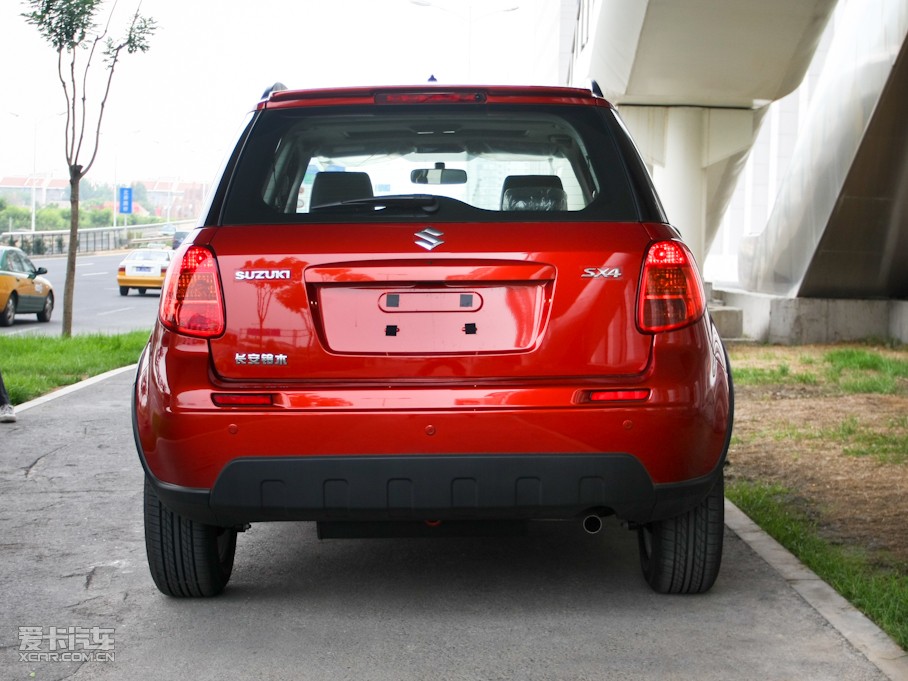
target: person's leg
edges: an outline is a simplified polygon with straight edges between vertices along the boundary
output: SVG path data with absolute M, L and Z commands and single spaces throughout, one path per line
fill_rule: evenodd
M 13 407 L 10 402 L 9 396 L 2 378 L 2 372 L 0 372 L 0 422 L 15 422 L 16 418 Z

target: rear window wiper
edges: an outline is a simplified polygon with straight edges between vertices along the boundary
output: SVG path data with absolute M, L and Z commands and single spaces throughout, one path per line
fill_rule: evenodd
M 428 194 L 377 196 L 360 198 L 311 206 L 310 211 L 354 209 L 360 209 L 372 211 L 380 211 L 388 209 L 408 209 L 417 208 L 427 213 L 435 213 L 440 206 L 436 196 Z

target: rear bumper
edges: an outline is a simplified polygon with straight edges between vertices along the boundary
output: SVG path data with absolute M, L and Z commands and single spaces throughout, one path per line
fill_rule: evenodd
M 124 287 L 139 288 L 158 289 L 162 288 L 164 277 L 154 277 L 126 276 L 117 278 L 117 282 L 118 286 Z
M 249 458 L 234 460 L 223 469 L 211 491 L 187 488 L 156 480 L 146 467 L 146 473 L 164 504 L 183 516 L 208 524 L 229 526 L 261 521 L 288 520 L 443 520 L 466 519 L 568 519 L 592 513 L 613 513 L 625 520 L 642 523 L 678 515 L 697 505 L 711 490 L 722 468 L 707 476 L 679 484 L 654 485 L 639 460 L 624 454 L 558 454 L 437 455 Z
M 670 335 L 656 346 L 656 363 L 668 367 L 665 378 L 653 371 L 638 382 L 652 392 L 646 402 L 598 406 L 573 400 L 577 387 L 497 388 L 495 404 L 455 389 L 384 389 L 378 404 L 372 390 L 278 390 L 271 409 L 217 408 L 213 402 L 206 342 L 184 341 L 179 353 L 145 351 L 138 367 L 133 413 L 135 441 L 145 472 L 164 504 L 181 515 L 208 524 L 227 526 L 270 520 L 339 520 L 566 519 L 593 513 L 613 513 L 625 521 L 644 523 L 672 517 L 699 505 L 722 474 L 733 422 L 733 390 L 721 344 L 689 343 L 691 333 Z

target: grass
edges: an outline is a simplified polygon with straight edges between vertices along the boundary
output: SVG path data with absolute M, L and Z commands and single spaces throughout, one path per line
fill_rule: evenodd
M 11 401 L 14 405 L 26 402 L 60 387 L 76 383 L 89 377 L 136 362 L 149 336 L 150 331 L 138 331 L 119 335 L 79 335 L 68 338 L 41 336 L 0 336 L 0 370 Z
M 902 349 L 879 345 L 875 346 L 851 346 L 828 349 L 800 349 L 796 368 L 792 368 L 792 353 L 769 347 L 763 349 L 749 366 L 735 366 L 735 348 L 731 349 L 733 375 L 737 386 L 793 388 L 807 385 L 820 387 L 830 394 L 908 395 L 908 353 Z M 881 430 L 860 422 L 857 417 L 850 417 L 833 429 L 819 430 L 807 423 L 771 423 L 770 437 L 778 441 L 832 441 L 841 443 L 845 454 L 858 457 L 871 456 L 883 463 L 908 464 L 908 416 L 891 421 Z M 742 440 L 732 441 L 739 445 Z
M 789 364 L 783 363 L 770 368 L 754 367 L 743 367 L 737 368 L 733 367 L 735 384 L 743 385 L 797 384 L 806 385 L 816 385 L 819 379 L 813 373 L 805 372 L 792 373 Z
M 908 360 L 883 355 L 877 351 L 861 348 L 844 348 L 827 352 L 824 358 L 827 365 L 827 373 L 830 379 L 839 385 L 846 393 L 897 394 L 908 378 Z
M 846 394 L 908 394 L 908 353 L 903 349 L 893 349 L 882 346 L 870 347 L 843 347 L 812 354 L 803 350 L 794 369 L 790 363 L 790 354 L 768 348 L 760 356 L 756 366 L 735 367 L 733 347 L 731 350 L 733 374 L 737 385 L 794 387 L 806 385 L 827 387 Z
M 800 508 L 791 491 L 776 485 L 738 481 L 727 484 L 726 495 L 765 531 L 795 555 L 806 565 L 879 626 L 904 649 L 908 649 L 908 576 L 904 571 L 880 564 L 862 552 L 831 543 L 820 536 L 816 524 Z
M 828 541 L 821 532 L 822 508 L 814 508 L 793 490 L 759 481 L 727 481 L 726 495 L 761 527 L 879 626 L 904 649 L 908 649 L 908 565 L 896 564 L 890 556 L 872 553 Z M 737 387 L 750 386 L 784 394 L 788 391 L 798 394 L 805 385 L 814 386 L 816 393 L 832 397 L 858 394 L 908 396 L 908 352 L 906 348 L 878 344 L 835 347 L 772 348 L 742 349 L 738 359 L 743 366 L 737 367 L 735 348 L 730 348 L 734 378 Z M 870 415 L 851 414 L 835 425 L 822 427 L 807 421 L 766 423 L 764 432 L 749 436 L 749 441 L 764 438 L 785 442 L 794 457 L 817 448 L 827 451 L 837 446 L 844 456 L 873 457 L 884 464 L 908 465 L 908 415 L 891 418 L 884 424 Z M 735 435 L 732 444 L 755 444 Z
M 889 419 L 884 430 L 875 429 L 861 423 L 856 416 L 850 416 L 836 427 L 812 432 L 801 432 L 804 438 L 842 442 L 843 451 L 846 455 L 859 457 L 872 456 L 882 463 L 901 464 L 908 463 L 908 416 Z
M 826 428 L 817 428 L 807 424 L 786 422 L 769 424 L 770 428 L 748 438 L 735 434 L 732 439 L 732 446 L 742 446 L 749 445 L 761 438 L 770 438 L 775 441 L 791 442 L 838 443 L 846 455 L 859 457 L 872 456 L 882 463 L 901 464 L 908 464 L 908 416 L 890 420 L 883 431 L 862 423 L 856 416 L 850 416 L 834 427 Z

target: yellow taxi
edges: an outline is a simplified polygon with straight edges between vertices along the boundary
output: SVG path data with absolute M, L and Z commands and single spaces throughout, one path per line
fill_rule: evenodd
M 8 246 L 0 246 L 0 326 L 12 326 L 18 313 L 35 313 L 39 322 L 50 322 L 54 305 L 54 293 L 50 282 L 42 276 L 48 272 L 44 267 L 36 267 L 21 249 Z
M 133 251 L 121 261 L 118 268 L 117 279 L 120 295 L 127 296 L 131 287 L 137 289 L 140 295 L 144 295 L 147 289 L 161 289 L 167 269 L 172 259 L 173 251 L 168 249 L 141 249 Z

